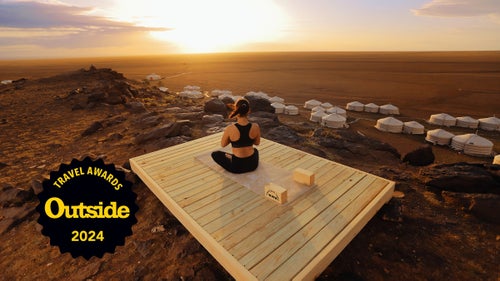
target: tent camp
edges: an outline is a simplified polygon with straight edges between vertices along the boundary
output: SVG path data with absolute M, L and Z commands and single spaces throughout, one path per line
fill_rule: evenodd
M 428 131 L 425 140 L 431 143 L 441 145 L 449 145 L 451 141 L 451 140 L 455 135 L 445 130 L 441 129 L 434 129 L 436 130 L 432 130 Z
M 232 91 L 228 90 L 225 90 L 215 89 L 211 91 L 210 96 L 214 97 L 218 97 L 222 95 L 232 95 Z
M 322 117 L 321 124 L 322 125 L 331 128 L 341 128 L 346 126 L 346 119 L 345 117 L 338 114 L 333 113 L 333 114 L 326 115 Z
M 265 93 L 261 91 L 257 92 L 251 91 L 245 94 L 245 96 L 250 96 L 258 98 L 262 98 L 268 100 L 271 98 Z
M 447 126 L 454 126 L 456 123 L 456 118 L 448 114 L 444 113 L 438 113 L 440 114 L 435 114 L 431 115 L 428 121 L 431 124 Z
M 369 103 L 369 104 L 364 105 L 364 111 L 366 112 L 377 113 L 379 110 L 379 106 L 373 103 Z
M 387 117 L 378 120 L 375 126 L 378 130 L 386 132 L 399 133 L 401 133 L 403 129 L 403 122 L 393 117 Z
M 165 93 L 168 92 L 168 88 L 166 87 L 158 87 L 158 88 L 160 91 Z
M 379 111 L 381 114 L 390 115 L 399 115 L 399 108 L 391 104 L 386 104 L 379 107 Z
M 415 121 L 409 121 L 403 123 L 403 132 L 409 134 L 424 134 L 424 126 L 419 123 Z
M 310 121 L 319 123 L 320 121 L 321 123 L 322 117 L 323 117 L 327 115 L 324 111 L 314 111 L 316 112 L 311 112 L 310 119 Z
M 304 105 L 304 108 L 309 109 L 311 109 L 317 106 L 321 106 L 322 103 L 321 102 L 314 99 L 312 99 L 307 101 L 306 101 Z
M 462 135 L 458 135 L 452 138 L 451 145 L 452 148 L 458 151 L 463 151 L 464 154 L 476 156 L 490 156 L 492 152 L 493 147 L 493 143 L 487 139 L 479 136 L 475 134 L 466 134 Z
M 321 106 L 316 106 L 312 108 L 311 111 L 313 112 L 322 111 L 324 112 L 325 110 L 326 109 Z
M 456 126 L 466 128 L 471 128 L 475 129 L 478 127 L 479 121 L 469 116 L 462 116 L 456 118 Z
M 496 117 L 490 117 L 486 118 L 482 118 L 478 120 L 479 122 L 479 128 L 484 129 L 482 130 L 492 131 L 499 130 L 500 128 L 500 119 Z
M 285 105 L 281 103 L 277 102 L 274 102 L 270 105 L 275 109 L 275 113 L 279 114 L 280 113 L 284 113 L 285 107 Z
M 272 103 L 279 102 L 277 103 L 282 103 L 282 104 L 284 103 L 284 99 L 277 96 L 275 96 L 270 98 L 269 97 L 269 102 Z
M 323 103 L 322 102 L 321 107 L 322 107 L 326 110 L 327 109 L 334 107 L 333 106 L 331 103 L 327 102 Z
M 346 110 L 337 106 L 334 106 L 334 107 L 327 109 L 326 112 L 328 114 L 334 114 L 332 113 L 338 114 L 344 117 L 347 117 Z
M 364 104 L 361 103 L 357 101 L 352 101 L 354 102 L 350 102 L 346 105 L 346 109 L 352 111 L 363 111 L 364 109 Z
M 293 105 L 290 105 L 285 107 L 284 113 L 288 115 L 298 115 L 299 113 L 298 109 L 297 107 Z
M 154 81 L 161 80 L 161 76 L 154 73 L 148 75 L 147 74 L 146 79 L 150 81 Z

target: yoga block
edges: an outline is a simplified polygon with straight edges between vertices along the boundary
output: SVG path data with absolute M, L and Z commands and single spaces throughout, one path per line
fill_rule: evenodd
M 313 172 L 306 170 L 302 168 L 296 168 L 293 173 L 293 180 L 297 182 L 311 186 L 314 184 L 315 179 L 315 175 Z
M 273 183 L 270 183 L 265 186 L 265 197 L 281 204 L 283 204 L 287 202 L 287 190 L 284 188 L 280 186 Z

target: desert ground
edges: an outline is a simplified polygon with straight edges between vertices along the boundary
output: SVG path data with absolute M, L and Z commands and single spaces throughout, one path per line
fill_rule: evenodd
M 500 52 L 347 53 L 284 53 L 181 55 L 146 57 L 61 59 L 0 61 L 0 80 L 14 80 L 14 84 L 0 85 L 0 193 L 0 240 L 2 280 L 231 280 L 230 276 L 166 209 L 144 184 L 135 178 L 134 183 L 139 209 L 133 235 L 112 254 L 86 260 L 61 253 L 42 235 L 35 210 L 37 200 L 30 192 L 39 190 L 41 181 L 61 164 L 90 154 L 126 168 L 129 158 L 190 139 L 177 137 L 154 143 L 138 144 L 133 140 L 145 130 L 140 120 L 156 116 L 160 123 L 176 118 L 164 108 L 177 107 L 188 109 L 203 107 L 202 101 L 189 101 L 177 99 L 174 94 L 187 85 L 195 85 L 206 91 L 225 89 L 239 96 L 253 90 L 284 98 L 286 103 L 301 106 L 311 98 L 343 107 L 350 101 L 381 104 L 390 103 L 399 107 L 401 114 L 396 117 L 403 121 L 416 120 L 429 129 L 440 127 L 425 123 L 430 115 L 443 112 L 455 116 L 488 117 L 500 115 Z M 396 189 L 406 195 L 393 206 L 402 206 L 394 219 L 385 219 L 387 210 L 378 213 L 318 279 L 323 280 L 500 280 L 498 267 L 500 240 L 500 225 L 473 217 L 463 203 L 467 196 L 447 195 L 426 186 L 421 174 L 431 168 L 411 167 L 389 154 L 362 153 L 356 155 L 330 149 L 322 155 L 344 164 L 397 181 Z M 380 114 L 349 112 L 350 131 L 390 145 L 402 156 L 424 144 L 424 137 L 380 132 L 373 127 Z M 124 80 L 138 91 L 134 99 L 143 103 L 148 113 L 132 113 L 125 105 L 87 104 L 86 95 L 74 89 L 100 89 L 116 80 Z M 474 157 L 455 152 L 446 147 L 432 146 L 436 164 L 465 163 L 490 164 L 493 157 Z M 279 121 L 292 127 L 302 124 L 298 134 L 307 139 L 318 125 L 308 122 L 308 111 L 302 109 L 299 117 L 279 116 Z M 493 141 L 495 152 L 500 153 L 500 133 L 477 130 L 478 134 Z M 125 77 L 107 72 L 93 74 L 87 70 L 92 65 L 98 69 L 109 68 Z M 86 137 L 81 134 L 95 122 L 101 123 L 102 127 Z M 194 122 L 191 139 L 204 135 L 202 126 Z M 456 134 L 477 132 L 475 130 L 452 127 L 446 129 Z M 152 72 L 164 78 L 153 82 L 143 81 Z M 170 94 L 166 96 L 159 95 L 158 86 L 168 87 Z M 308 146 L 308 151 L 319 151 Z

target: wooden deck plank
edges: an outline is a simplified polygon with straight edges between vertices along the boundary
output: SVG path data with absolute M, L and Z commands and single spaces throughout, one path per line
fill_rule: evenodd
M 260 160 L 291 172 L 298 167 L 314 171 L 317 183 L 298 198 L 285 205 L 280 205 L 257 194 L 211 169 L 195 158 L 201 154 L 220 149 L 220 133 L 129 159 L 133 170 L 162 202 L 209 252 L 238 280 L 290 280 L 311 280 L 321 273 L 362 228 L 382 205 L 389 200 L 394 188 L 394 182 L 304 152 L 263 138 L 259 148 Z

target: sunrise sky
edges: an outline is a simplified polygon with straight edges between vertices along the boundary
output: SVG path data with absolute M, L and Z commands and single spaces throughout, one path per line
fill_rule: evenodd
M 0 0 L 0 59 L 107 56 L 185 53 L 265 51 L 413 51 L 468 50 L 500 50 L 500 0 L 177 0 L 154 1 L 150 0 L 67 0 L 25 1 Z

